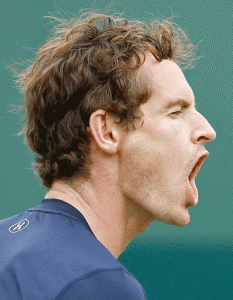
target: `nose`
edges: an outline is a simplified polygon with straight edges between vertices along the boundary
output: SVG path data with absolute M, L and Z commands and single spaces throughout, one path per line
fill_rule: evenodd
M 195 122 L 194 127 L 195 125 L 195 130 L 193 131 L 192 138 L 193 143 L 195 143 L 204 144 L 204 143 L 213 141 L 216 137 L 216 133 L 212 126 L 210 124 L 203 115 L 198 112 L 197 111 L 198 116 Z

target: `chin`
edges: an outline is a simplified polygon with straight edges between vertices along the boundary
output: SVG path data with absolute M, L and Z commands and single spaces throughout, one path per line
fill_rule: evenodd
M 183 214 L 179 213 L 178 215 L 174 216 L 174 215 L 166 222 L 164 222 L 174 226 L 181 227 L 188 225 L 190 222 L 190 217 L 189 213 Z
M 190 222 L 190 217 L 189 215 L 185 218 L 186 217 L 175 220 L 174 224 L 171 224 L 178 227 L 182 227 L 188 225 Z
M 184 222 L 180 222 L 173 225 L 175 226 L 180 227 L 183 227 L 189 224 L 190 222 L 190 220 L 188 220 Z

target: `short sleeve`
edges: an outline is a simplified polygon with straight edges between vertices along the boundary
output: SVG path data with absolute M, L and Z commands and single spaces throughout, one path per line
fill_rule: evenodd
M 81 278 L 70 283 L 56 298 L 56 300 L 74 300 L 78 299 L 87 300 L 95 300 L 99 299 L 104 300 L 147 300 L 147 298 L 144 290 L 138 281 L 130 274 L 118 269 L 119 270 L 106 270 L 96 271 Z

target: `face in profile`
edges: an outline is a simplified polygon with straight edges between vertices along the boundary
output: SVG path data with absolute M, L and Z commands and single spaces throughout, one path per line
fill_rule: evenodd
M 216 136 L 215 131 L 204 117 L 196 110 L 194 94 L 183 73 L 176 63 L 169 59 L 158 62 L 151 53 L 147 53 L 145 62 L 142 66 L 142 71 L 146 75 L 148 82 L 151 87 L 151 95 L 147 102 L 141 105 L 141 110 L 144 114 L 143 118 L 143 125 L 134 131 L 128 133 L 123 142 L 120 160 L 120 182 L 123 195 L 131 202 L 141 207 L 143 213 L 150 213 L 154 220 L 155 220 L 179 226 L 187 225 L 191 219 L 187 207 L 196 205 L 198 201 L 198 192 L 195 183 L 195 178 L 204 160 L 209 155 L 205 148 L 205 143 L 214 140 Z

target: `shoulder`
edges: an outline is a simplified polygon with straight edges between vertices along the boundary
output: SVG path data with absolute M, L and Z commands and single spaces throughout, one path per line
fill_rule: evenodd
M 6 286 L 11 282 L 10 290 L 15 286 L 15 293 L 29 296 L 33 299 L 44 299 L 49 296 L 52 299 L 69 286 L 73 290 L 72 286 L 76 286 L 85 285 L 92 280 L 104 280 L 102 276 L 106 276 L 111 274 L 111 269 L 117 270 L 117 274 L 121 273 L 120 269 L 124 268 L 96 238 L 83 221 L 75 219 L 67 215 L 56 213 L 50 213 L 35 211 L 28 211 L 19 215 L 11 217 L 0 222 L 0 250 L 3 262 L 0 266 L 0 280 L 3 280 Z M 13 275 L 15 280 L 11 280 L 12 274 L 12 270 L 15 270 Z M 37 287 L 41 287 L 39 293 Z M 13 299 L 18 299 L 14 295 Z M 24 270 L 23 274 L 20 270 Z M 42 293 L 41 297 L 38 295 Z

